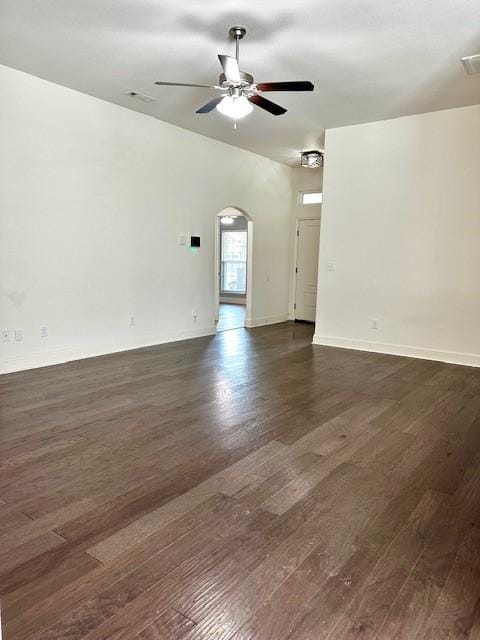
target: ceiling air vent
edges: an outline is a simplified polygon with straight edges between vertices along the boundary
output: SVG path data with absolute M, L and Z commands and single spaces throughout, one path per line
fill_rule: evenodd
M 480 73 L 480 54 L 475 54 L 477 55 L 467 56 L 462 58 L 461 60 L 467 73 L 471 75 L 474 74 Z
M 135 91 L 131 90 L 133 91 L 128 91 L 126 95 L 130 96 L 130 97 L 145 103 L 147 103 L 155 101 L 155 98 L 152 97 L 142 93 Z

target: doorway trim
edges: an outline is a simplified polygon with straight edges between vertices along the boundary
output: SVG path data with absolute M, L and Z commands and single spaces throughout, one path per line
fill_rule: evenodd
M 247 284 L 246 299 L 246 307 L 245 326 L 248 327 L 252 326 L 253 288 L 253 220 L 249 214 L 239 207 L 235 206 L 228 206 L 219 211 L 215 216 L 215 237 L 214 260 L 214 318 L 216 327 L 219 319 L 220 289 L 220 272 L 219 268 L 220 260 L 220 218 L 224 216 L 231 215 L 243 216 L 247 221 L 247 269 L 246 280 Z
M 291 319 L 295 321 L 296 319 L 296 304 L 297 282 L 297 271 L 296 273 L 298 256 L 299 233 L 300 221 L 311 220 L 318 220 L 320 224 L 319 234 L 321 231 L 321 216 L 309 215 L 305 215 L 303 216 L 299 216 L 295 218 L 294 250 L 292 269 L 292 276 L 293 282 L 291 308 Z

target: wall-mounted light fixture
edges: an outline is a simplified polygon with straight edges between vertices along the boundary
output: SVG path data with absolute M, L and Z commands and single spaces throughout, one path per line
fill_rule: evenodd
M 317 168 L 323 166 L 323 157 L 324 159 L 323 153 L 317 150 L 307 151 L 301 152 L 301 166 L 309 168 Z

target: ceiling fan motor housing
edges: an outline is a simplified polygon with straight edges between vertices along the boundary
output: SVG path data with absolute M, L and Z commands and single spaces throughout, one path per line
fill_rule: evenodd
M 240 72 L 241 86 L 244 87 L 254 84 L 254 78 L 251 74 L 241 71 Z M 229 88 L 233 84 L 227 81 L 224 72 L 219 77 L 219 85 L 224 88 Z

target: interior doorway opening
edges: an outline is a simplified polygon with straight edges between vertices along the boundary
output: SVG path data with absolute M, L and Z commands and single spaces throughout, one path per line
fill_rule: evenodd
M 222 331 L 241 328 L 247 326 L 251 323 L 252 291 L 252 256 L 253 222 L 247 213 L 236 207 L 228 207 L 216 214 L 215 271 L 215 318 L 217 331 Z

